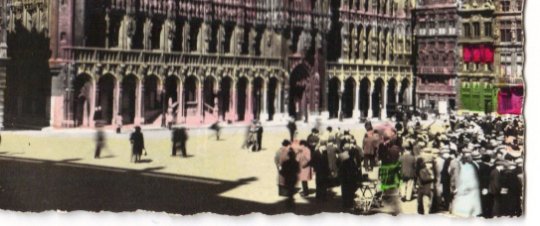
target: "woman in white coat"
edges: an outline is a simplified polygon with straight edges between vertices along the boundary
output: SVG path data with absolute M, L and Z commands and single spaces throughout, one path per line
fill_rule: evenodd
M 474 217 L 478 216 L 482 213 L 481 210 L 480 192 L 479 183 L 477 176 L 477 172 L 475 167 L 472 162 L 472 159 L 470 153 L 464 153 L 464 154 L 459 163 L 459 169 L 458 174 L 456 180 L 456 187 L 454 199 L 452 204 L 451 213 L 457 216 L 464 217 Z

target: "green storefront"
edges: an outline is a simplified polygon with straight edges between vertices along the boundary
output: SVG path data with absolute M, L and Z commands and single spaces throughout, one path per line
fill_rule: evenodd
M 468 111 L 487 113 L 493 112 L 497 110 L 497 93 L 498 89 L 491 84 L 483 83 L 473 83 L 465 82 L 461 84 L 460 91 L 461 110 Z

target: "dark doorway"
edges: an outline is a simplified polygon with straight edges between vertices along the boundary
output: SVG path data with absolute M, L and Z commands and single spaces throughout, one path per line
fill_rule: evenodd
M 308 109 L 306 109 L 305 102 L 308 101 L 304 97 L 306 89 L 309 84 L 309 78 L 310 74 L 305 65 L 301 64 L 295 68 L 292 72 L 290 77 L 289 90 L 289 115 L 298 121 L 302 116 Z
M 194 116 L 197 111 L 198 100 L 197 99 L 198 94 L 197 93 L 197 78 L 194 76 L 190 76 L 185 80 L 184 85 L 184 90 L 183 88 L 184 94 L 184 115 L 187 116 Z
M 336 118 L 339 116 L 340 108 L 339 110 L 340 102 L 340 96 L 339 92 L 340 86 L 340 81 L 338 78 L 334 77 L 329 82 L 328 104 L 329 108 L 329 114 L 330 118 Z
M 135 119 L 136 94 L 137 84 L 137 80 L 136 76 L 131 74 L 123 78 L 121 88 L 122 86 L 121 108 L 121 112 L 123 124 L 133 124 Z
M 387 92 L 387 107 L 386 105 L 387 113 L 387 117 L 391 118 L 391 117 L 395 115 L 397 108 L 397 91 L 396 93 L 397 86 L 397 82 L 395 79 L 391 79 L 388 83 Z
M 344 117 L 346 118 L 350 118 L 353 116 L 355 97 L 355 91 L 356 83 L 354 79 L 350 78 L 346 80 L 342 99 Z
M 238 121 L 244 121 L 245 119 L 247 96 L 247 88 L 248 82 L 247 78 L 243 77 L 242 77 L 238 80 L 237 87 L 237 107 Z
M 112 75 L 108 74 L 99 79 L 98 83 L 97 96 L 98 100 L 97 101 L 98 106 L 101 108 L 101 114 L 100 119 L 101 117 L 102 122 L 108 125 L 112 124 L 113 114 L 114 95 L 115 79 Z
M 231 105 L 231 91 L 232 79 L 229 77 L 223 77 L 220 82 L 220 87 L 218 97 L 219 106 L 218 104 L 219 112 L 219 114 L 222 119 L 225 119 L 226 114 L 229 110 Z
M 376 117 L 381 117 L 381 111 L 383 102 L 383 98 L 384 92 L 383 93 L 384 81 L 380 78 L 375 81 L 375 84 L 372 96 L 372 106 L 373 116 Z
M 146 124 L 152 124 L 162 113 L 162 99 L 161 101 L 162 95 L 159 89 L 159 79 L 156 75 L 152 75 L 146 77 L 144 81 L 144 94 L 143 98 L 144 100 L 144 116 Z
M 74 103 L 73 107 L 74 119 L 75 126 L 82 126 L 84 122 L 88 122 L 90 114 L 90 100 L 92 91 L 92 86 L 91 77 L 86 74 L 82 74 L 77 76 L 73 82 L 74 94 Z
M 369 92 L 370 87 L 370 83 L 369 79 L 365 78 L 361 80 L 359 93 L 360 99 L 360 104 L 359 102 L 361 112 L 363 117 L 366 118 L 368 117 L 368 113 L 370 104 L 369 103 L 370 99 Z
M 262 112 L 263 104 L 263 96 L 264 98 L 263 91 L 264 81 L 262 78 L 258 77 L 253 81 L 253 88 L 252 93 L 253 101 L 252 105 L 253 109 L 253 114 L 255 119 L 260 119 L 260 113 Z
M 278 79 L 274 77 L 272 77 L 269 82 L 267 90 L 267 108 L 269 116 L 269 120 L 272 121 L 275 113 L 277 112 L 275 111 L 279 111 L 279 106 L 276 106 L 276 98 L 280 98 L 277 94 L 278 83 L 279 83 Z

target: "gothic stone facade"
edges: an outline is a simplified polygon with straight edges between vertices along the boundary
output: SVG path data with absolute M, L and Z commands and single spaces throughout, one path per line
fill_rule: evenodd
M 416 69 L 417 75 L 416 91 L 418 107 L 435 111 L 439 111 L 439 105 L 442 104 L 441 108 L 456 109 L 456 101 L 457 57 L 457 47 L 458 27 L 457 2 L 454 0 L 425 0 L 419 2 L 416 8 L 415 23 L 415 36 L 417 47 Z
M 327 87 L 329 117 L 352 118 L 368 118 L 375 117 L 384 118 L 393 116 L 398 104 L 412 105 L 412 92 L 413 76 L 411 63 L 412 43 L 411 11 L 414 5 L 412 1 L 372 0 L 343 0 L 338 4 L 332 4 L 332 15 L 336 15 L 332 20 L 332 25 L 329 40 L 339 40 L 340 45 L 336 48 L 329 48 L 327 69 L 329 81 Z

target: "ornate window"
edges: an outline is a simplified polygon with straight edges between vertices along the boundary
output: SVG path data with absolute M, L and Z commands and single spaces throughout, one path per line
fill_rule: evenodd
M 473 33 L 474 37 L 480 37 L 480 23 L 478 22 L 474 22 L 473 25 Z
M 484 35 L 487 37 L 491 37 L 492 35 L 492 22 L 485 22 L 484 25 Z
M 516 24 L 516 41 L 520 43 L 523 42 L 523 38 L 522 25 L 521 21 L 517 21 Z
M 463 26 L 463 32 L 465 37 L 471 37 L 471 31 L 470 24 L 466 23 L 464 23 Z
M 501 8 L 503 12 L 508 12 L 510 9 L 510 1 L 508 0 L 505 0 L 501 1 Z

